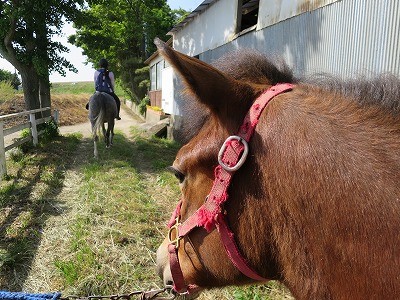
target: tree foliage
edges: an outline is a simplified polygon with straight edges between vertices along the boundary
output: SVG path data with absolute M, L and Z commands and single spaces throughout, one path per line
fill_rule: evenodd
M 50 105 L 49 90 L 49 73 L 54 72 L 65 74 L 65 69 L 76 71 L 73 65 L 60 55 L 69 50 L 58 42 L 52 41 L 53 36 L 60 33 L 64 21 L 68 20 L 72 21 L 76 19 L 80 11 L 80 7 L 84 4 L 84 0 L 73 1 L 71 0 L 43 0 L 39 1 L 25 0 L 2 0 L 0 3 L 0 37 L 2 42 L 0 42 L 0 55 L 11 63 L 19 72 L 22 78 L 22 84 L 24 88 L 24 96 L 27 108 L 31 109 L 40 107 L 39 92 L 41 97 L 47 99 L 42 99 L 46 106 Z
M 9 82 L 14 89 L 17 89 L 21 82 L 17 74 L 9 72 L 10 71 L 0 69 L 0 82 L 3 81 Z
M 164 40 L 168 39 L 166 33 L 170 30 L 179 14 L 172 11 L 165 0 L 94 0 L 89 2 L 89 7 L 83 13 L 82 17 L 74 23 L 78 32 L 68 40 L 74 44 L 82 48 L 89 61 L 96 65 L 101 58 L 107 58 L 111 69 L 121 81 L 124 87 L 135 101 L 140 101 L 144 96 L 148 88 L 148 72 L 143 72 L 145 59 L 156 50 L 153 41 L 156 36 Z

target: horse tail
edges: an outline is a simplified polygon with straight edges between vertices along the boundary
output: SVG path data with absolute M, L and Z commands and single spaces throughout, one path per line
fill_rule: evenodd
M 105 111 L 105 102 L 103 98 L 104 96 L 100 94 L 99 95 L 101 101 L 100 102 L 100 109 L 98 115 L 96 116 L 96 120 L 93 129 L 93 135 L 96 135 L 101 136 L 103 123 L 104 123 Z

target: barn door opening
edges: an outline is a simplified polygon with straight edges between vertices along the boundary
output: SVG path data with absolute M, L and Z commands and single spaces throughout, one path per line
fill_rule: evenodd
M 259 0 L 238 0 L 238 8 L 237 33 L 241 32 L 256 25 L 257 25 L 258 20 L 259 4 Z

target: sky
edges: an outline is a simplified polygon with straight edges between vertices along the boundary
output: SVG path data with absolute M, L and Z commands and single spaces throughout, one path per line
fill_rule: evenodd
M 68 82 L 91 81 L 93 80 L 94 68 L 90 63 L 86 64 L 86 56 L 82 55 L 82 50 L 68 43 L 67 40 L 68 36 L 74 34 L 75 31 L 72 24 L 66 23 L 63 28 L 62 32 L 63 32 L 62 36 L 55 38 L 70 49 L 70 53 L 65 53 L 63 56 L 68 60 L 78 69 L 78 73 L 76 74 L 72 72 L 66 71 L 66 77 L 61 76 L 57 73 L 50 74 L 50 82 Z M 192 11 L 198 7 L 204 0 L 166 0 L 171 8 L 174 9 L 182 8 L 188 11 Z M 15 69 L 7 60 L 0 58 L 0 69 L 7 70 L 14 73 Z

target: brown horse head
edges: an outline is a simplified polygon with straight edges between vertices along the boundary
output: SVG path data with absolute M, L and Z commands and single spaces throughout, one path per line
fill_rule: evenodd
M 400 87 L 398 80 L 389 78 L 390 82 L 383 80 L 392 90 L 373 94 L 367 92 L 374 84 L 357 83 L 332 86 L 333 80 L 325 86 L 298 82 L 292 91 L 277 95 L 264 110 L 249 144 L 249 153 L 244 164 L 233 176 L 227 191 L 228 200 L 223 204 L 223 213 L 241 255 L 252 269 L 263 278 L 280 280 L 288 286 L 294 296 L 301 299 L 363 299 L 371 297 L 395 298 L 400 292 L 400 241 L 397 237 L 400 229 L 400 135 L 399 98 L 395 99 Z M 226 138 L 237 133 L 248 110 L 263 91 L 280 82 L 294 82 L 293 76 L 284 68 L 278 68 L 254 52 L 238 53 L 220 61 L 216 67 L 177 52 L 158 41 L 158 49 L 179 74 L 185 84 L 187 93 L 193 96 L 207 114 L 203 125 L 190 141 L 179 150 L 172 168 L 180 183 L 182 202 L 179 214 L 182 222 L 190 218 L 205 203 L 216 178 L 215 169 L 218 164 L 218 153 Z M 197 227 L 177 241 L 179 262 L 185 284 L 204 288 L 252 283 L 256 281 L 244 275 L 232 262 L 215 227 L 209 228 Z M 173 283 L 168 257 L 168 237 L 160 247 L 157 254 L 159 271 L 167 285 Z M 169 239 L 174 240 L 176 232 L 171 230 Z

